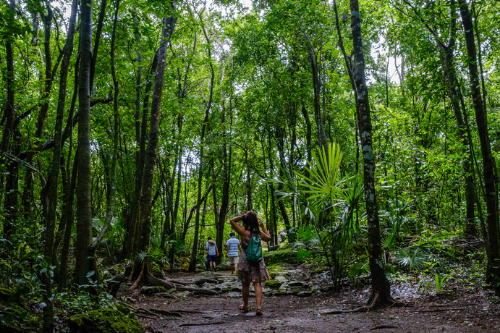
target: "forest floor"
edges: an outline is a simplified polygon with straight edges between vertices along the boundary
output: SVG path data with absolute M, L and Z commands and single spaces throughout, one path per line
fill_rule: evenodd
M 238 308 L 242 301 L 238 291 L 228 292 L 217 295 L 194 295 L 188 292 L 178 293 L 176 299 L 166 298 L 160 294 L 148 296 L 137 293 L 122 292 L 119 296 L 126 300 L 133 300 L 131 306 L 134 310 L 143 309 L 138 312 L 138 318 L 143 324 L 147 332 L 329 332 L 473 332 L 500 332 L 500 306 L 489 301 L 493 295 L 488 291 L 481 288 L 462 285 L 448 285 L 448 292 L 439 294 L 417 291 L 417 279 L 409 279 L 415 281 L 392 281 L 393 294 L 397 300 L 408 302 L 409 306 L 400 308 L 386 308 L 364 312 L 341 314 L 322 314 L 328 310 L 351 309 L 364 305 L 369 293 L 369 288 L 365 286 L 354 287 L 340 293 L 315 291 L 311 296 L 301 297 L 294 295 L 276 295 L 268 291 L 263 302 L 263 316 L 255 316 L 255 298 L 250 299 L 250 313 L 240 313 Z M 176 273 L 166 278 L 186 281 L 207 276 L 207 272 L 200 273 Z M 235 283 L 235 277 L 226 272 L 217 272 L 215 276 L 220 280 Z M 170 315 L 158 314 L 157 310 L 170 312 Z

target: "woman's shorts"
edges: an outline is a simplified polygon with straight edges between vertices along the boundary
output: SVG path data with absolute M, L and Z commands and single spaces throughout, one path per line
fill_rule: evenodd
M 238 256 L 229 256 L 228 259 L 229 257 L 230 264 L 238 264 L 239 258 Z
M 207 255 L 207 258 L 208 262 L 216 262 L 216 255 Z

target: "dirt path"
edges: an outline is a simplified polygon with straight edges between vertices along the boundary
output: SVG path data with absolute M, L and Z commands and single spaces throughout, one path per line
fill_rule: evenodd
M 237 310 L 242 301 L 236 292 L 227 293 L 219 296 L 197 296 L 185 294 L 177 300 L 156 296 L 136 296 L 135 308 L 149 310 L 149 314 L 143 311 L 138 317 L 145 327 L 147 332 L 315 332 L 449 332 L 500 332 L 500 312 L 498 306 L 490 303 L 482 295 L 457 293 L 453 296 L 431 297 L 417 301 L 415 306 L 404 308 L 388 308 L 369 312 L 334 315 L 321 315 L 326 310 L 354 308 L 363 305 L 354 300 L 360 294 L 354 291 L 339 294 L 327 293 L 318 293 L 311 297 L 283 296 L 265 297 L 263 307 L 264 315 L 258 318 L 253 311 L 245 314 Z M 172 315 L 159 314 L 153 310 L 177 312 Z M 182 278 L 193 278 L 193 275 L 183 274 Z M 251 308 L 255 304 L 252 298 L 250 304 Z M 183 311 L 193 311 L 197 313 L 187 313 Z

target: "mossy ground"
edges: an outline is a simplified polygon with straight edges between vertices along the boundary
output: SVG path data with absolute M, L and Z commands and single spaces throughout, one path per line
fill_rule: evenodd
M 143 333 L 144 329 L 137 319 L 128 317 L 119 310 L 109 309 L 105 309 L 103 310 L 95 310 L 84 313 L 71 316 L 68 320 L 69 326 L 72 333 Z
M 297 264 L 301 263 L 303 260 L 299 259 L 296 252 L 291 248 L 285 248 L 287 249 L 282 249 L 274 251 L 268 252 L 264 255 L 265 263 L 268 265 L 272 265 L 280 263 Z
M 266 267 L 270 276 L 274 279 L 276 276 L 284 274 L 285 270 L 287 269 L 282 266 L 278 265 L 271 265 Z

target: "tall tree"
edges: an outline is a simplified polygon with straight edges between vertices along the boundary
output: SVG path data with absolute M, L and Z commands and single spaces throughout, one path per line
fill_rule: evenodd
M 214 81 L 215 74 L 212 62 L 211 47 L 211 41 L 206 31 L 202 18 L 202 13 L 200 13 L 200 20 L 207 44 L 207 54 L 208 54 L 211 77 L 210 75 L 209 98 L 205 110 L 205 115 L 202 127 L 200 142 L 199 156 L 198 185 L 197 200 L 195 220 L 195 229 L 193 247 L 189 269 L 190 273 L 196 271 L 196 259 L 198 243 L 198 237 L 200 214 L 200 210 L 202 194 L 203 165 L 204 151 L 204 142 L 206 131 L 207 131 L 210 112 L 212 105 Z
M 140 252 L 147 253 L 150 245 L 151 227 L 152 197 L 153 180 L 155 164 L 157 157 L 157 151 L 159 135 L 159 116 L 164 79 L 164 75 L 166 64 L 166 55 L 167 47 L 173 33 L 177 20 L 175 12 L 176 6 L 176 2 L 172 1 L 170 5 L 171 16 L 163 19 L 162 37 L 158 53 L 158 63 L 156 71 L 151 108 L 149 138 L 147 148 L 145 152 L 143 181 L 142 186 L 140 221 L 140 238 L 136 252 Z M 148 260 L 144 258 L 143 262 L 135 261 L 132 273 L 132 279 L 136 280 L 134 287 L 140 283 L 143 278 L 152 278 L 149 269 Z
M 71 10 L 66 41 L 63 50 L 63 58 L 60 71 L 59 88 L 59 92 L 56 117 L 55 125 L 54 148 L 49 178 L 46 187 L 46 191 L 47 199 L 41 202 L 47 206 L 43 210 L 45 214 L 44 257 L 47 262 L 51 264 L 54 254 L 54 237 L 55 225 L 58 197 L 58 191 L 59 175 L 62 146 L 62 129 L 66 97 L 68 71 L 73 50 L 74 38 L 78 5 L 78 0 L 73 0 Z M 44 300 L 47 306 L 44 309 L 44 322 L 43 329 L 44 333 L 53 332 L 54 326 L 54 315 L 52 289 L 52 279 L 49 271 L 40 276 L 45 288 Z
M 487 278 L 494 283 L 495 293 L 500 296 L 500 252 L 498 233 L 499 214 L 498 209 L 498 178 L 495 159 L 492 153 L 491 145 L 488 130 L 488 124 L 486 108 L 481 91 L 478 70 L 476 48 L 474 34 L 474 26 L 467 2 L 464 0 L 458 0 L 463 27 L 468 58 L 467 62 L 469 73 L 470 87 L 481 148 L 483 167 L 486 206 L 487 210 L 487 216 L 489 259 L 487 274 L 491 274 Z
M 80 6 L 80 59 L 79 86 L 79 110 L 78 133 L 78 172 L 77 195 L 77 237 L 75 251 L 76 262 L 75 271 L 75 283 L 81 285 L 88 284 L 88 277 L 91 276 L 91 255 L 89 248 L 92 238 L 92 217 L 91 186 L 92 182 L 91 171 L 91 151 L 90 128 L 90 93 L 91 89 L 90 84 L 90 73 L 92 58 L 92 12 L 93 0 L 82 0 Z
M 390 284 L 385 274 L 382 253 L 378 209 L 376 200 L 375 181 L 375 166 L 374 153 L 372 145 L 372 125 L 368 89 L 366 84 L 365 63 L 363 48 L 361 28 L 361 20 L 358 0 L 350 0 L 351 20 L 351 28 L 353 44 L 354 62 L 352 69 L 352 75 L 356 91 L 356 104 L 357 108 L 364 168 L 363 172 L 364 180 L 365 201 L 368 225 L 368 243 L 369 263 L 371 274 L 371 281 L 372 293 L 368 302 L 371 306 L 375 306 L 380 303 L 385 304 L 390 304 L 394 303 L 390 294 Z

